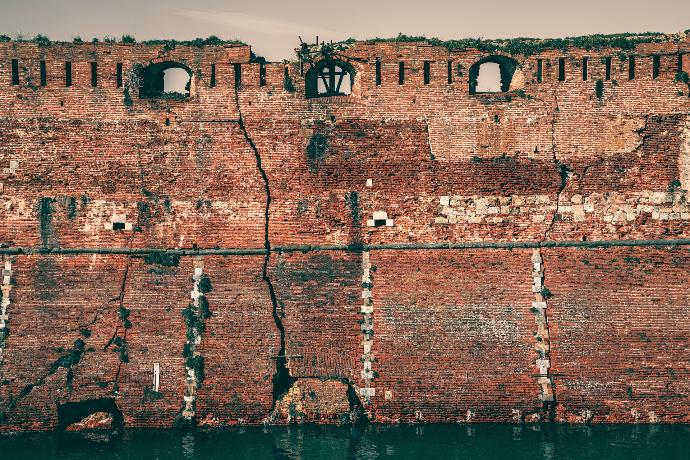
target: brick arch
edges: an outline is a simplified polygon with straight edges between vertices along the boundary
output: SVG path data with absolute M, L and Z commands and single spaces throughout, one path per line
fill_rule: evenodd
M 501 92 L 506 92 L 510 90 L 510 86 L 519 64 L 516 60 L 510 57 L 501 55 L 491 55 L 480 59 L 471 66 L 469 70 L 469 84 L 470 94 L 476 94 L 477 80 L 479 74 L 479 70 L 482 64 L 489 63 L 494 63 L 499 65 L 501 80 Z
M 112 417 L 112 430 L 122 430 L 124 427 L 124 417 L 113 398 L 99 398 L 66 403 L 62 404 L 58 404 L 58 430 L 65 430 L 70 425 L 81 421 L 90 415 L 99 412 L 104 412 L 109 413 Z
M 192 70 L 185 64 L 175 61 L 165 60 L 167 61 L 153 62 L 141 70 L 141 75 L 140 98 L 155 98 L 160 97 L 164 94 L 164 71 L 171 69 L 183 69 L 189 76 L 189 80 L 186 86 L 187 95 L 191 95 L 191 90 L 193 74 Z
M 354 86 L 355 70 L 353 66 L 346 62 L 340 60 L 330 59 L 323 59 L 312 66 L 307 72 L 305 78 L 305 93 L 307 98 L 324 97 L 338 95 L 346 95 L 340 91 L 339 79 L 334 77 L 332 70 L 335 68 L 339 68 L 347 74 L 343 76 L 341 83 L 345 83 L 345 79 L 349 78 L 351 92 Z M 327 87 L 327 91 L 319 94 L 318 85 L 319 78 L 326 69 L 330 69 L 331 80 Z

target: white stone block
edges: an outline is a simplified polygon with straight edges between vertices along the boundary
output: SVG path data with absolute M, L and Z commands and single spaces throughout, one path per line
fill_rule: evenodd
M 388 219 L 387 212 L 385 211 L 375 211 L 373 214 L 373 219 L 376 220 L 386 220 Z
M 450 205 L 450 197 L 448 196 L 441 196 L 439 201 L 441 206 L 446 207 Z
M 536 364 L 539 369 L 539 373 L 542 375 L 547 375 L 550 367 L 550 360 L 548 359 L 536 359 Z
M 130 230 L 130 232 L 133 228 L 133 224 L 131 223 L 125 223 L 125 230 Z
M 375 221 L 372 219 L 368 219 L 367 222 L 367 226 L 370 227 L 374 227 L 375 225 Z
M 533 301 L 532 303 L 532 307 L 536 309 L 543 310 L 547 309 L 547 303 L 545 302 L 541 302 Z
M 360 312 L 366 314 L 372 314 L 373 312 L 373 305 L 362 305 L 361 308 Z
M 387 227 L 391 227 L 394 226 L 394 222 L 393 219 L 386 219 L 386 225 Z
M 375 388 L 367 387 L 365 388 L 360 388 L 360 395 L 364 397 L 374 397 L 375 395 Z
M 371 179 L 367 179 L 366 182 L 366 186 L 368 187 L 372 187 L 373 185 L 373 180 Z

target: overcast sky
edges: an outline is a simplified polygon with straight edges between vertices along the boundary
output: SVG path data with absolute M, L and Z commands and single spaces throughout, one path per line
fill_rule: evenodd
M 320 39 L 337 40 L 353 37 L 358 39 L 395 36 L 400 32 L 412 35 L 437 36 L 442 39 L 472 37 L 501 38 L 522 36 L 543 37 L 558 37 L 596 33 L 637 32 L 649 31 L 674 32 L 690 29 L 690 0 L 579 0 L 575 1 L 545 0 L 500 1 L 462 0 L 312 0 L 292 1 L 270 0 L 120 0 L 114 1 L 92 0 L 0 0 L 0 33 L 12 36 L 20 33 L 28 38 L 40 32 L 55 40 L 68 40 L 77 35 L 84 39 L 130 34 L 141 40 L 156 38 L 188 39 L 213 35 L 228 39 L 237 38 L 252 45 L 255 52 L 272 60 L 293 58 L 293 49 L 299 44 L 298 35 L 312 42 L 317 34 Z

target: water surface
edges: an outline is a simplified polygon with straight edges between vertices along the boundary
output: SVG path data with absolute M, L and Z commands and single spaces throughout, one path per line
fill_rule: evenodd
M 389 458 L 412 459 L 476 458 L 485 459 L 690 459 L 690 425 L 611 425 L 603 426 L 480 424 L 476 425 L 421 425 L 383 426 L 377 425 L 337 427 L 330 426 L 248 427 L 183 433 L 171 430 L 127 430 L 120 438 L 94 433 L 28 433 L 0 435 L 0 459 L 271 459 L 380 459 Z

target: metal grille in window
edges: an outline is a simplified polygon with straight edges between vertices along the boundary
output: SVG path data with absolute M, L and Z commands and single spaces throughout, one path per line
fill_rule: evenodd
M 349 63 L 337 60 L 327 58 L 317 63 L 308 70 L 304 80 L 306 85 L 305 92 L 307 98 L 342 95 L 347 95 L 351 94 L 354 82 L 355 69 Z
M 322 96 L 343 95 L 350 94 L 351 90 L 350 73 L 336 62 L 332 62 L 321 67 L 317 75 L 317 95 Z

